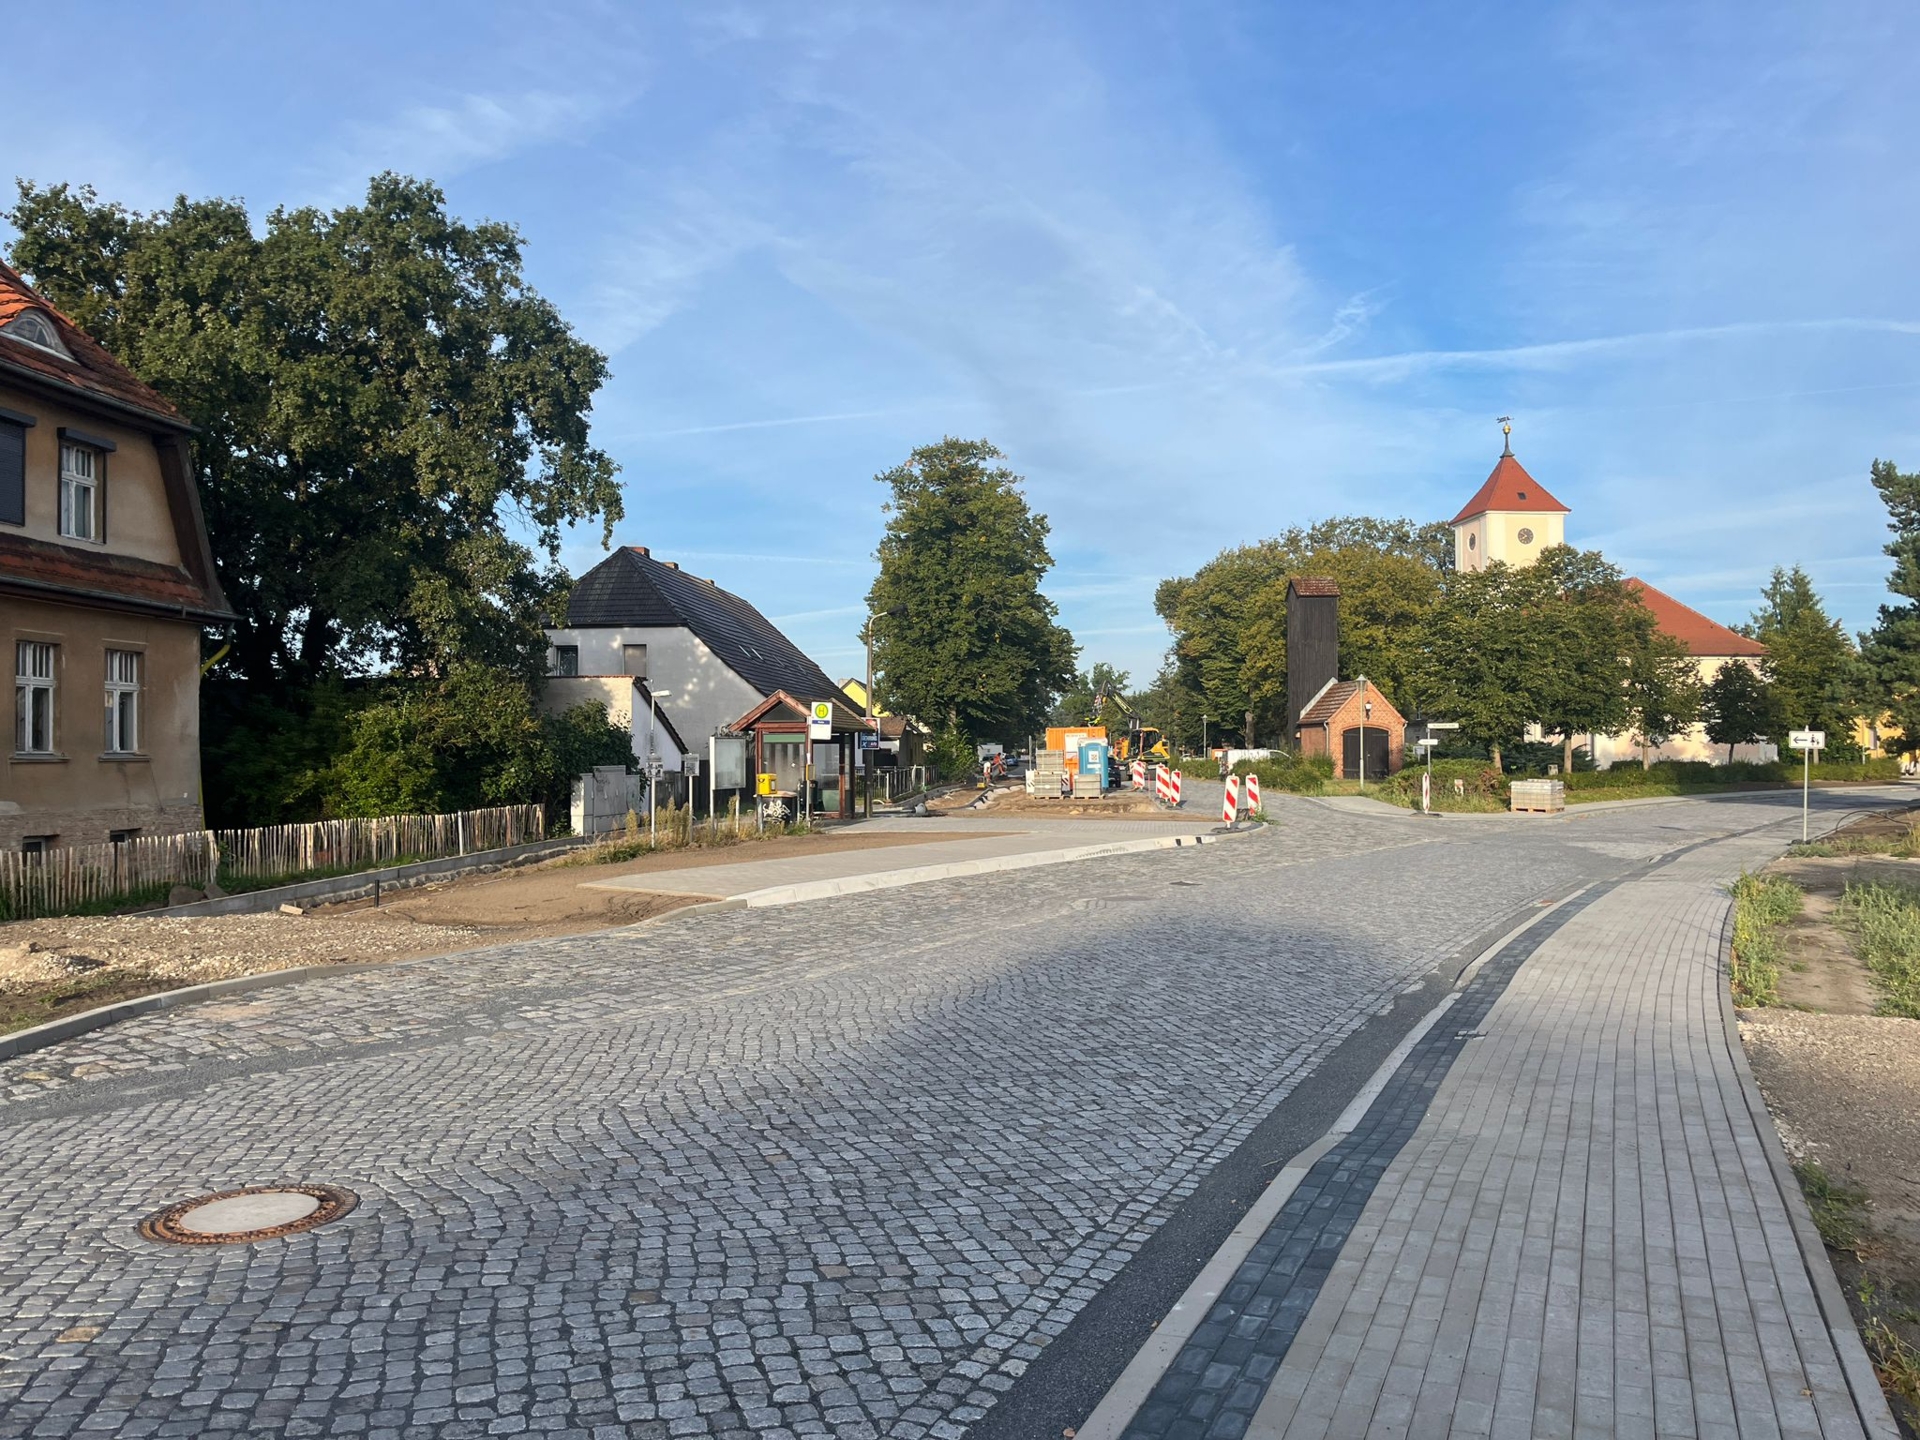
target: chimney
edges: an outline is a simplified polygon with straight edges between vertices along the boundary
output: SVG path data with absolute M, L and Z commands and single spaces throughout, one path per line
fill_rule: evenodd
M 679 562 L 669 561 L 660 562 L 667 568 L 678 571 L 680 568 Z
M 1283 744 L 1290 748 L 1297 742 L 1295 732 L 1302 712 L 1326 683 L 1339 677 L 1338 608 L 1338 585 L 1328 578 L 1298 577 L 1289 580 L 1287 595 L 1287 714 Z
M 645 546 L 636 545 L 628 547 L 632 552 L 644 557 L 650 557 L 650 549 Z

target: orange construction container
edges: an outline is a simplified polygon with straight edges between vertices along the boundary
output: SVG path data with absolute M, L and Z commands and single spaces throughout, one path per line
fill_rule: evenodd
M 1097 725 L 1049 727 L 1046 732 L 1046 749 L 1064 751 L 1065 767 L 1070 774 L 1077 774 L 1079 746 L 1087 740 L 1107 740 L 1106 727 Z

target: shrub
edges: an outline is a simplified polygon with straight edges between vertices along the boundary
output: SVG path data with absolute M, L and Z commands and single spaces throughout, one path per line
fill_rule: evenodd
M 1333 774 L 1333 763 L 1329 757 L 1306 757 L 1294 754 L 1257 761 L 1242 760 L 1234 766 L 1233 774 L 1243 776 L 1249 774 L 1257 776 L 1263 789 L 1315 796 L 1324 791 Z

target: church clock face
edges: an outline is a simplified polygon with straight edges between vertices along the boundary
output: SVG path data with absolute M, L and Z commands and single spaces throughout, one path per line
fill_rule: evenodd
M 1532 543 L 1534 538 L 1534 532 L 1529 528 L 1522 527 L 1517 533 L 1518 542 L 1524 545 Z

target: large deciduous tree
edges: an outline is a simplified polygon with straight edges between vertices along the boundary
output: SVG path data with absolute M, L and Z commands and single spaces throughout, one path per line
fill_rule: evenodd
M 533 737 L 532 709 L 545 649 L 540 623 L 567 579 L 556 562 L 563 527 L 598 520 L 608 535 L 622 508 L 613 464 L 588 438 L 588 410 L 607 365 L 522 278 L 519 235 L 508 225 L 457 220 L 434 185 L 387 174 L 371 180 L 364 203 L 333 210 L 276 208 L 257 226 L 239 201 L 182 199 L 148 214 L 100 200 L 91 189 L 23 184 L 7 218 L 18 233 L 10 257 L 38 289 L 182 410 L 196 428 L 192 450 L 220 579 L 237 615 L 230 652 L 208 687 L 204 748 L 208 814 L 221 823 L 260 823 L 377 805 L 447 807 L 475 797 L 549 799 L 557 781 L 525 755 L 612 754 L 621 732 L 583 711 L 524 745 L 485 734 L 480 698 Z M 405 733 L 447 755 L 518 754 L 521 760 L 428 766 L 369 779 L 378 746 Z M 382 688 L 346 683 L 385 671 Z M 333 762 L 355 752 L 370 763 L 341 768 Z
M 519 236 L 509 225 L 458 221 L 434 185 L 387 174 L 371 181 L 364 203 L 334 210 L 274 209 L 257 228 L 240 201 L 177 199 L 169 209 L 143 214 L 101 200 L 89 189 L 23 184 L 7 217 L 18 233 L 11 258 L 38 288 L 193 421 L 198 475 L 220 577 L 238 616 L 231 664 L 251 682 L 305 685 L 326 674 L 388 666 L 407 674 L 442 668 L 455 656 L 534 671 L 541 650 L 540 605 L 564 579 L 553 567 L 563 525 L 618 519 L 622 507 L 612 462 L 589 441 L 587 412 L 607 365 L 522 278 Z M 512 534 L 515 524 L 531 533 L 547 564 Z
M 1332 578 L 1340 585 L 1341 669 L 1349 675 L 1367 674 L 1395 702 L 1404 705 L 1425 615 L 1452 563 L 1451 531 L 1444 525 L 1417 525 L 1407 520 L 1348 515 L 1293 529 L 1258 543 L 1226 550 L 1191 576 L 1163 581 L 1156 592 L 1155 607 L 1172 632 L 1175 679 L 1229 733 L 1240 732 L 1245 712 L 1254 711 L 1257 732 L 1269 732 L 1283 717 L 1286 678 L 1286 587 L 1290 578 L 1308 575 Z
M 1104 662 L 1095 662 L 1088 670 L 1078 673 L 1070 686 L 1055 703 L 1050 717 L 1053 724 L 1063 726 L 1082 725 L 1095 718 L 1097 702 L 1104 696 L 1118 695 L 1129 698 L 1130 674 Z
M 877 551 L 880 569 L 868 599 L 873 614 L 886 617 L 875 629 L 876 686 L 887 709 L 972 740 L 1018 741 L 1043 722 L 1055 697 L 1073 685 L 1076 648 L 1039 585 L 1051 565 L 1046 518 L 1032 513 L 1001 452 L 988 442 L 950 438 L 914 450 L 907 461 L 875 478 L 889 489 L 886 529 Z

